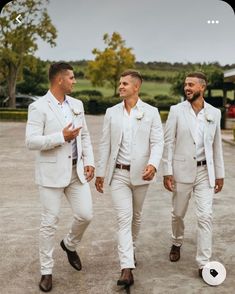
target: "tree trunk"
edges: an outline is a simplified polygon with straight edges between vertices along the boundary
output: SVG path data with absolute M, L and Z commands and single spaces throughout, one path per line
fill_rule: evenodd
M 17 72 L 17 67 L 11 63 L 9 66 L 9 75 L 7 81 L 8 87 L 9 103 L 9 107 L 12 108 L 16 108 L 16 100 L 15 96 L 16 92 L 16 88 Z

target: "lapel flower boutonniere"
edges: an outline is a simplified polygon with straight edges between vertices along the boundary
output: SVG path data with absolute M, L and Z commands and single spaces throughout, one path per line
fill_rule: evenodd
M 214 121 L 213 116 L 211 114 L 207 113 L 206 112 L 205 117 L 207 122 L 209 123 L 213 123 Z
M 82 113 L 80 112 L 79 111 L 79 110 L 75 108 L 72 108 L 73 115 L 76 116 L 80 114 Z
M 140 121 L 144 116 L 144 112 L 140 111 L 139 110 L 137 116 L 136 114 L 136 119 Z

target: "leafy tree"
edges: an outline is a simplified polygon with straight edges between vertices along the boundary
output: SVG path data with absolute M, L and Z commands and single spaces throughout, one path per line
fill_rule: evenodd
M 199 71 L 204 72 L 207 78 L 208 82 L 208 89 L 215 88 L 219 89 L 223 89 L 224 84 L 223 71 L 216 63 L 214 64 L 196 64 L 191 66 L 191 69 L 187 70 L 183 70 L 177 74 L 173 80 L 173 84 L 171 88 L 171 90 L 174 94 L 179 95 L 183 95 L 184 93 L 184 83 L 185 77 L 189 72 L 194 71 Z
M 88 68 L 87 75 L 90 80 L 94 86 L 103 86 L 105 81 L 109 82 L 114 90 L 114 96 L 117 96 L 117 91 L 120 75 L 122 72 L 128 68 L 133 68 L 135 61 L 135 55 L 131 52 L 132 48 L 125 47 L 125 42 L 119 33 L 115 32 L 110 36 L 106 33 L 103 37 L 104 43 L 108 46 L 102 51 L 97 49 L 93 49 L 92 53 L 96 56 L 94 61 L 90 61 L 88 64 Z
M 32 60 L 31 64 L 35 65 L 33 66 L 24 66 L 23 69 L 23 80 L 17 83 L 16 87 L 17 91 L 18 92 L 26 94 L 38 95 L 40 96 L 45 94 L 48 88 L 47 66 L 47 62 L 43 61 L 38 58 L 32 56 Z
M 0 23 L 1 30 L 0 31 L 0 72 L 7 84 L 8 92 L 10 99 L 10 107 L 15 107 L 15 99 L 16 83 L 22 73 L 23 65 L 32 66 L 32 59 L 31 57 L 37 49 L 37 40 L 39 37 L 50 44 L 51 46 L 55 46 L 55 40 L 57 36 L 56 28 L 53 25 L 46 9 L 46 6 L 50 0 L 13 0 L 4 7 L 1 14 Z M 16 18 L 19 14 L 21 23 L 17 22 Z

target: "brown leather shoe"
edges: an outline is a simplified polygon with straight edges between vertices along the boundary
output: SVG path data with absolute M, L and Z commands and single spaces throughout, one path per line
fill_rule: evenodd
M 67 254 L 68 260 L 71 266 L 77 270 L 79 271 L 83 268 L 82 267 L 81 261 L 76 251 L 71 251 L 66 248 L 63 239 L 60 244 L 62 248 Z
M 179 260 L 180 258 L 180 250 L 181 246 L 178 246 L 172 245 L 171 250 L 169 256 L 169 258 L 171 262 L 175 262 Z
M 202 274 L 203 268 L 202 268 L 198 270 L 199 277 L 202 278 L 203 278 Z
M 120 286 L 131 286 L 134 282 L 134 280 L 132 272 L 130 268 L 124 268 L 126 269 L 122 269 L 120 278 L 119 279 L 117 282 L 117 285 Z
M 42 292 L 47 292 L 51 291 L 52 287 L 52 275 L 50 274 L 48 275 L 42 275 L 41 278 L 39 285 L 40 290 L 44 291 Z

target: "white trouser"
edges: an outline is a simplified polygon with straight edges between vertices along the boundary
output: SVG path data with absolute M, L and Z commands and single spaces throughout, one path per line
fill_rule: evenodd
M 140 229 L 142 210 L 143 205 L 144 201 L 147 191 L 149 185 L 133 186 L 130 182 L 130 178 L 129 171 L 116 168 L 114 174 L 111 184 L 111 190 L 113 205 L 117 215 L 118 229 L 118 251 L 121 269 L 126 268 L 135 268 L 134 261 L 134 249 L 136 240 Z
M 208 262 L 211 257 L 212 253 L 212 206 L 213 202 L 214 188 L 210 187 L 208 176 L 207 167 L 205 166 L 201 166 L 197 168 L 197 174 L 195 182 L 193 184 L 175 183 L 175 191 L 173 192 L 172 205 L 172 234 L 173 244 L 178 246 L 182 245 L 183 241 L 184 233 L 184 217 L 186 213 L 188 206 L 189 200 L 193 191 L 195 199 L 195 207 L 197 219 L 197 249 L 196 260 L 200 269 Z
M 77 175 L 76 168 L 74 165 L 72 172 L 72 176 L 70 184 L 66 187 L 62 188 L 54 188 L 39 186 L 39 191 L 42 207 L 41 222 L 39 236 L 39 249 L 41 268 L 41 275 L 51 274 L 54 263 L 53 257 L 54 243 L 55 239 L 54 238 L 57 227 L 62 196 L 65 195 L 71 206 L 74 216 L 74 218 L 69 233 L 65 236 L 64 241 L 65 245 L 69 250 L 74 251 L 81 239 L 85 230 L 89 224 L 92 218 L 92 201 L 89 183 L 82 184 Z

